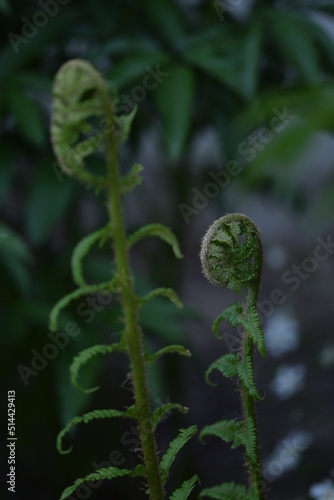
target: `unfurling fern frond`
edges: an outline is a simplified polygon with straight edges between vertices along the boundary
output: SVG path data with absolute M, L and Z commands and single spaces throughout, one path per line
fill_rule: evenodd
M 173 232 L 167 227 L 161 224 L 154 223 L 146 226 L 138 230 L 133 234 L 128 237 L 128 246 L 129 248 L 142 239 L 151 236 L 160 238 L 171 246 L 175 256 L 180 259 L 183 257 L 177 240 Z
M 152 418 L 154 426 L 156 427 L 162 419 L 172 411 L 177 410 L 182 413 L 185 414 L 188 412 L 188 408 L 176 403 L 167 403 L 165 404 L 153 411 Z
M 93 392 L 99 389 L 98 386 L 88 389 L 84 389 L 78 384 L 79 372 L 80 370 L 89 360 L 98 355 L 102 355 L 109 354 L 116 351 L 126 351 L 126 344 L 123 342 L 106 345 L 97 345 L 87 348 L 80 352 L 74 357 L 70 367 L 70 370 L 72 385 L 82 392 L 89 393 Z
M 57 448 L 60 453 L 65 454 L 72 452 L 72 446 L 67 450 L 62 449 L 62 441 L 64 437 L 73 426 L 78 424 L 83 423 L 87 424 L 93 420 L 109 418 L 132 418 L 132 419 L 136 418 L 136 410 L 134 404 L 125 411 L 121 411 L 112 409 L 100 410 L 95 410 L 87 413 L 81 416 L 74 417 L 64 429 L 58 434 L 57 441 Z
M 122 469 L 115 467 L 101 468 L 83 478 L 78 479 L 70 486 L 65 489 L 61 495 L 60 500 L 65 500 L 82 484 L 86 482 L 95 481 L 108 480 L 120 477 L 128 476 L 132 477 L 145 476 L 145 470 L 142 465 L 138 465 L 134 470 Z
M 93 245 L 97 243 L 103 243 L 109 238 L 111 238 L 111 228 L 109 223 L 106 226 L 90 234 L 81 240 L 76 246 L 73 251 L 71 265 L 73 275 L 73 279 L 75 283 L 79 286 L 86 286 L 87 284 L 84 278 L 83 273 L 83 259 L 88 253 Z
M 99 292 L 104 294 L 113 293 L 120 293 L 119 287 L 116 281 L 114 280 L 92 285 L 87 285 L 83 286 L 76 290 L 70 293 L 57 302 L 51 311 L 50 316 L 50 322 L 49 326 L 50 330 L 55 332 L 58 327 L 58 318 L 61 311 L 66 307 L 73 301 L 78 299 L 86 295 L 91 295 L 99 293 Z
M 159 296 L 161 296 L 167 298 L 179 309 L 183 307 L 182 303 L 178 296 L 174 290 L 170 288 L 158 288 L 148 293 L 148 294 L 143 297 L 139 297 L 138 304 L 139 307 L 143 305 L 149 301 Z
M 200 496 L 222 500 L 231 499 L 265 500 L 265 494 L 262 476 L 256 425 L 254 401 L 262 398 L 259 393 L 254 380 L 253 352 L 255 345 L 262 356 L 266 356 L 265 340 L 256 308 L 262 269 L 262 245 L 260 235 L 254 223 L 247 217 L 241 214 L 231 214 L 221 218 L 212 224 L 203 238 L 200 255 L 203 273 L 211 283 L 227 287 L 238 293 L 248 290 L 244 302 L 236 302 L 225 309 L 215 320 L 213 326 L 213 331 L 219 339 L 218 328 L 222 320 L 227 320 L 234 329 L 241 325 L 244 331 L 242 347 L 236 355 L 231 353 L 224 355 L 210 365 L 206 373 L 207 382 L 211 384 L 209 377 L 213 370 L 218 370 L 226 377 L 238 376 L 242 385 L 241 396 L 243 411 L 243 419 L 239 421 L 226 420 L 204 427 L 200 434 L 200 438 L 209 435 L 214 435 L 225 441 L 233 441 L 232 448 L 242 444 L 245 449 L 245 453 L 248 464 L 250 486 L 248 490 L 243 486 L 232 483 L 225 483 L 219 486 L 203 490 Z
M 73 386 L 87 393 L 94 391 L 98 387 L 82 390 L 78 382 L 80 369 L 93 357 L 119 351 L 126 353 L 130 366 L 130 376 L 133 388 L 134 404 L 125 411 L 115 410 L 96 410 L 79 417 L 74 417 L 58 437 L 58 448 L 62 453 L 62 439 L 73 425 L 103 418 L 134 418 L 139 429 L 141 454 L 144 461 L 133 470 L 112 467 L 101 469 L 78 480 L 63 492 L 62 499 L 68 498 L 83 482 L 126 476 L 131 477 L 142 476 L 147 482 L 147 490 L 152 500 L 162 500 L 165 496 L 164 484 L 171 464 L 177 452 L 196 431 L 195 427 L 181 432 L 178 438 L 174 440 L 160 463 L 157 451 L 155 435 L 157 424 L 174 409 L 186 414 L 187 408 L 175 403 L 168 403 L 152 412 L 146 380 L 148 365 L 167 352 L 190 356 L 189 351 L 181 346 L 165 347 L 153 354 L 145 354 L 141 331 L 138 321 L 140 307 L 157 296 L 167 297 L 179 308 L 182 304 L 177 294 L 171 288 L 159 288 L 142 297 L 135 295 L 134 279 L 127 252 L 137 241 L 149 236 L 158 237 L 169 244 L 177 258 L 182 257 L 178 242 L 171 230 L 160 224 L 151 224 L 138 230 L 130 236 L 126 235 L 121 199 L 141 183 L 143 166 L 136 163 L 126 175 L 121 174 L 118 162 L 118 146 L 127 139 L 136 110 L 125 116 L 115 116 L 115 105 L 109 93 L 109 86 L 101 74 L 88 61 L 74 60 L 63 65 L 56 76 L 53 91 L 54 96 L 51 129 L 51 137 L 54 151 L 60 166 L 66 174 L 77 179 L 96 192 L 103 189 L 107 198 L 109 221 L 106 226 L 85 237 L 74 249 L 72 260 L 72 272 L 74 281 L 79 288 L 62 298 L 53 308 L 50 315 L 50 329 L 54 332 L 57 328 L 59 315 L 65 307 L 85 295 L 114 293 L 121 302 L 124 331 L 119 343 L 108 345 L 97 344 L 83 350 L 74 358 L 70 370 Z M 102 246 L 107 240 L 111 240 L 112 245 L 111 269 L 116 269 L 111 281 L 97 284 L 86 284 L 82 262 L 94 244 Z M 96 174 L 88 159 L 93 154 L 104 157 L 106 161 L 105 171 Z M 181 487 L 185 499 L 195 483 L 189 482 Z

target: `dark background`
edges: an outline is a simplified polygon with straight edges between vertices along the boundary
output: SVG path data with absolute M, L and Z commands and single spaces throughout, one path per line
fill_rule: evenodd
M 211 331 L 212 321 L 236 297 L 232 292 L 210 286 L 201 274 L 198 254 L 202 236 L 211 222 L 228 212 L 242 212 L 254 219 L 262 234 L 265 254 L 260 301 L 267 307 L 263 325 L 270 353 L 265 361 L 256 354 L 256 381 L 265 399 L 257 405 L 262 452 L 270 500 L 307 500 L 311 485 L 334 476 L 333 462 L 334 358 L 333 323 L 334 260 L 331 252 L 323 262 L 312 260 L 319 238 L 333 239 L 334 175 L 333 171 L 334 133 L 334 1 L 235 1 L 217 2 L 160 0 L 51 2 L 1 0 L 0 104 L 1 136 L 0 142 L 1 404 L 1 462 L 3 498 L 55 500 L 69 483 L 93 471 L 93 464 L 124 458 L 123 468 L 137 463 L 131 425 L 117 421 L 102 421 L 79 426 L 71 436 L 72 454 L 60 456 L 54 446 L 58 432 L 73 416 L 95 408 L 122 408 L 131 402 L 126 358 L 118 354 L 87 364 L 82 373 L 82 386 L 101 385 L 100 392 L 83 396 L 71 387 L 68 369 L 74 354 L 91 344 L 108 342 L 120 330 L 119 309 L 116 299 L 89 323 L 75 313 L 77 304 L 65 311 L 64 320 L 77 322 L 82 331 L 42 369 L 24 381 L 17 366 L 30 367 L 35 352 L 41 354 L 48 340 L 48 317 L 51 307 L 60 297 L 74 289 L 70 266 L 71 251 L 80 238 L 103 225 L 107 218 L 105 203 L 76 182 L 59 174 L 49 140 L 52 80 L 60 64 L 72 58 L 87 58 L 106 75 L 114 94 L 128 109 L 139 104 L 130 139 L 120 152 L 124 172 L 137 160 L 144 165 L 144 183 L 124 200 L 128 232 L 150 222 L 167 223 L 178 236 L 185 259 L 177 263 L 169 248 L 153 239 L 139 244 L 131 254 L 138 291 L 171 285 L 179 292 L 185 307 L 180 313 L 163 300 L 152 301 L 144 310 L 141 318 L 147 344 L 152 349 L 171 343 L 182 343 L 193 352 L 191 359 L 171 355 L 159 361 L 148 375 L 153 407 L 170 399 L 190 407 L 188 416 L 173 414 L 158 428 L 158 450 L 164 450 L 179 428 L 195 424 L 200 428 L 217 420 L 241 415 L 239 397 L 233 382 L 214 374 L 215 388 L 207 385 L 203 376 L 208 365 L 231 348 L 231 328 L 222 324 L 223 341 L 217 340 Z M 211 437 L 203 446 L 195 436 L 179 454 L 168 487 L 168 493 L 196 472 L 205 487 L 232 480 L 247 482 L 241 452 Z M 6 406 L 8 390 L 16 390 L 16 495 L 7 492 Z M 119 479 L 105 482 L 97 489 L 78 498 L 146 498 L 140 481 Z M 86 272 L 91 281 L 105 280 L 111 268 L 109 250 L 95 250 L 86 260 Z M 238 162 L 240 171 L 212 196 L 210 171 L 222 176 L 231 160 Z M 147 68 L 158 69 L 168 74 L 154 90 L 142 91 Z M 281 289 L 285 302 L 272 307 L 268 301 L 273 290 Z M 289 122 L 273 131 L 273 118 L 286 110 Z M 279 394 L 272 382 L 281 370 L 286 374 Z M 298 280 L 292 266 L 303 266 Z M 47 3 L 52 14 L 40 15 Z

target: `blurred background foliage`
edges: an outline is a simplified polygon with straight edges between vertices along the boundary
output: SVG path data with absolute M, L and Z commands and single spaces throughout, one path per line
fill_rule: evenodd
M 203 374 L 209 363 L 228 348 L 210 333 L 212 320 L 233 297 L 230 293 L 209 287 L 200 274 L 198 255 L 201 235 L 209 224 L 226 212 L 243 211 L 254 218 L 262 231 L 267 255 L 261 298 L 282 285 L 281 272 L 312 254 L 317 236 L 327 236 L 333 230 L 334 180 L 333 168 L 334 94 L 334 2 L 325 0 L 267 1 L 140 0 L 79 2 L 1 0 L 0 103 L 0 175 L 1 365 L 2 411 L 7 390 L 17 390 L 17 499 L 58 498 L 61 489 L 92 469 L 92 462 L 106 461 L 113 450 L 119 450 L 129 466 L 135 459 L 124 423 L 97 423 L 73 433 L 74 451 L 67 457 L 58 456 L 54 444 L 59 429 L 74 415 L 90 408 L 123 406 L 131 401 L 125 359 L 117 355 L 86 366 L 81 384 L 87 387 L 98 382 L 102 390 L 89 396 L 78 393 L 70 386 L 68 370 L 73 355 L 88 345 L 110 341 L 121 329 L 119 305 L 114 301 L 90 321 L 77 314 L 78 303 L 68 311 L 64 321 L 76 321 L 82 331 L 43 369 L 23 381 L 16 366 L 30 366 L 34 354 L 42 352 L 48 340 L 48 314 L 55 301 L 74 288 L 70 270 L 71 251 L 80 238 L 106 221 L 105 203 L 60 173 L 50 146 L 49 131 L 52 80 L 59 66 L 70 58 L 87 58 L 106 75 L 120 111 L 128 112 L 138 104 L 131 137 L 120 153 L 125 171 L 136 161 L 144 163 L 144 184 L 124 202 L 129 232 L 145 223 L 159 221 L 170 225 L 180 239 L 185 258 L 180 264 L 162 244 L 150 241 L 138 245 L 131 256 L 139 290 L 148 290 L 157 286 L 175 286 L 186 304 L 183 312 L 177 312 L 163 301 L 152 302 L 143 309 L 141 320 L 151 349 L 172 342 L 185 343 L 193 352 L 192 360 L 165 359 L 149 373 L 153 406 L 169 398 L 191 407 L 188 417 L 172 416 L 160 428 L 159 446 L 161 450 L 176 432 L 176 425 L 205 424 L 238 414 L 239 400 L 230 383 L 217 378 L 220 387 L 207 388 Z M 330 258 L 295 294 L 288 294 L 289 313 L 298 323 L 301 334 L 298 350 L 282 359 L 289 364 L 299 362 L 308 368 L 303 391 L 283 402 L 274 396 L 270 383 L 280 365 L 274 355 L 259 366 L 257 374 L 267 395 L 259 410 L 264 459 L 268 459 L 293 426 L 310 438 L 291 466 L 284 464 L 268 483 L 270 499 L 305 499 L 310 485 L 333 474 L 333 342 L 332 338 L 333 266 Z M 175 466 L 175 485 L 195 471 L 201 476 L 203 487 L 241 477 L 242 455 L 213 440 L 205 448 L 194 439 Z M 93 491 L 90 498 L 145 498 L 139 484 L 116 480 Z M 236 161 L 242 169 L 214 199 L 199 197 L 214 172 L 221 175 L 229 161 Z M 109 251 L 95 250 L 87 260 L 87 275 L 95 282 L 110 273 Z M 271 119 L 287 111 L 290 121 L 278 132 L 270 128 Z M 145 76 L 154 73 L 158 83 L 157 88 L 145 89 Z M 3 470 L 7 470 L 5 447 L 0 454 Z M 186 219 L 180 206 L 190 209 Z

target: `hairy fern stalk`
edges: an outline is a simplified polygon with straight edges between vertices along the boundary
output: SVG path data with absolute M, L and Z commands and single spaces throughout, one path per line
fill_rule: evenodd
M 147 236 L 158 237 L 170 245 L 177 259 L 182 257 L 177 240 L 168 228 L 160 224 L 150 224 L 130 235 L 126 235 L 122 207 L 122 196 L 128 193 L 140 183 L 142 167 L 136 163 L 127 175 L 121 176 L 118 160 L 118 147 L 127 138 L 135 111 L 126 116 L 116 116 L 113 111 L 115 104 L 111 99 L 107 83 L 99 72 L 88 62 L 81 60 L 72 60 L 62 66 L 55 77 L 51 137 L 54 151 L 61 169 L 68 175 L 78 180 L 96 191 L 105 190 L 108 201 L 109 223 L 83 239 L 74 250 L 72 260 L 72 270 L 77 289 L 60 300 L 50 312 L 50 330 L 57 331 L 60 312 L 73 301 L 87 294 L 112 293 L 119 297 L 123 309 L 124 331 L 119 342 L 108 345 L 98 344 L 82 351 L 74 359 L 70 368 L 71 379 L 74 386 L 82 390 L 79 383 L 79 370 L 93 357 L 119 351 L 128 354 L 133 384 L 134 404 L 124 411 L 113 409 L 99 409 L 74 418 L 58 436 L 57 447 L 62 454 L 72 451 L 63 449 L 63 438 L 72 426 L 96 419 L 113 418 L 123 418 L 137 421 L 140 434 L 143 463 L 138 463 L 134 470 L 112 467 L 102 468 L 82 478 L 78 479 L 62 493 L 61 500 L 68 498 L 84 481 L 96 481 L 124 476 L 141 477 L 146 481 L 148 494 L 152 500 L 162 500 L 165 496 L 165 486 L 170 468 L 179 450 L 196 432 L 196 426 L 182 429 L 159 461 L 156 447 L 155 430 L 160 419 L 168 412 L 175 409 L 185 413 L 187 409 L 178 404 L 171 403 L 165 404 L 153 412 L 150 405 L 147 384 L 147 367 L 165 353 L 178 353 L 189 357 L 189 351 L 180 345 L 168 346 L 153 354 L 144 352 L 141 330 L 138 321 L 138 311 L 143 304 L 159 295 L 171 300 L 177 307 L 183 306 L 173 289 L 161 288 L 154 290 L 144 297 L 136 296 L 134 289 L 133 277 L 128 257 L 128 251 L 137 242 Z M 104 245 L 108 240 L 112 242 L 116 272 L 103 283 L 91 284 L 86 282 L 83 270 L 83 259 L 94 244 Z M 105 175 L 95 175 L 84 162 L 93 153 L 104 154 L 106 166 Z M 182 500 L 188 498 L 198 479 L 194 475 L 172 494 L 171 499 Z M 90 392 L 98 388 L 86 390 Z
M 238 376 L 240 381 L 243 418 L 239 420 L 224 420 L 204 427 L 199 435 L 201 440 L 207 436 L 215 436 L 227 442 L 232 442 L 232 448 L 242 445 L 244 446 L 249 475 L 249 487 L 229 482 L 202 490 L 200 497 L 227 500 L 265 500 L 265 489 L 261 470 L 254 400 L 263 399 L 259 393 L 254 380 L 253 353 L 255 345 L 262 356 L 266 356 L 265 340 L 256 308 L 262 269 L 262 244 L 259 232 L 252 220 L 241 214 L 228 214 L 212 224 L 203 238 L 200 255 L 203 273 L 212 284 L 227 287 L 239 294 L 246 289 L 248 293 L 243 301 L 239 301 L 226 308 L 216 319 L 213 326 L 214 333 L 219 339 L 218 326 L 224 318 L 235 328 L 241 325 L 243 329 L 243 342 L 240 352 L 225 354 L 211 364 L 206 373 L 206 379 L 209 384 L 212 371 L 218 370 L 226 377 Z

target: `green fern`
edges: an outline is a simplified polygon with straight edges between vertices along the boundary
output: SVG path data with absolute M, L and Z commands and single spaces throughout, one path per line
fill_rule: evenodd
M 106 226 L 90 234 L 84 238 L 78 243 L 73 252 L 71 264 L 74 282 L 79 286 L 86 286 L 87 284 L 84 278 L 83 273 L 83 259 L 88 253 L 92 246 L 97 243 L 105 243 L 106 239 L 111 238 L 111 228 L 109 223 Z
M 163 484 L 165 484 L 171 467 L 175 459 L 177 454 L 189 440 L 193 436 L 197 433 L 197 426 L 192 426 L 187 429 L 180 429 L 179 434 L 169 445 L 169 448 L 163 456 L 160 463 L 160 469 L 162 476 L 163 480 Z
M 210 376 L 213 370 L 218 370 L 224 377 L 232 377 L 238 375 L 242 387 L 241 394 L 243 413 L 243 419 L 238 421 L 230 420 L 225 420 L 204 427 L 200 433 L 201 441 L 205 436 L 212 435 L 218 437 L 224 441 L 232 442 L 232 449 L 241 444 L 245 447 L 245 453 L 248 464 L 250 486 L 247 491 L 245 486 L 232 483 L 224 483 L 218 486 L 203 490 L 200 496 L 218 499 L 231 499 L 265 500 L 264 484 L 262 476 L 255 415 L 254 401 L 262 399 L 256 386 L 254 378 L 253 355 L 255 345 L 260 354 L 265 357 L 266 353 L 265 341 L 256 307 L 259 290 L 262 268 L 262 245 L 259 233 L 254 223 L 247 217 L 241 214 L 230 214 L 218 220 L 211 225 L 203 239 L 200 255 L 203 273 L 211 283 L 229 288 L 238 293 L 248 292 L 244 302 L 237 302 L 227 307 L 215 320 L 213 326 L 213 332 L 220 339 L 218 330 L 220 323 L 224 320 L 228 321 L 234 329 L 241 325 L 244 331 L 241 351 L 236 354 L 225 354 L 210 365 L 206 373 L 206 381 L 211 385 Z
M 126 344 L 123 342 L 106 345 L 97 345 L 87 348 L 80 352 L 73 359 L 72 363 L 70 367 L 71 381 L 74 387 L 81 391 L 85 393 L 90 393 L 95 391 L 100 388 L 97 386 L 90 389 L 83 389 L 78 383 L 79 373 L 81 368 L 90 360 L 94 357 L 98 355 L 102 355 L 109 354 L 116 351 L 126 351 Z
M 232 483 L 223 483 L 223 484 L 215 486 L 211 488 L 203 489 L 200 494 L 200 499 L 205 497 L 210 498 L 216 500 L 248 500 L 249 496 L 247 490 L 245 486 Z
M 120 477 L 128 476 L 132 477 L 145 476 L 145 470 L 143 466 L 139 464 L 134 470 L 122 469 L 115 467 L 102 468 L 93 473 L 89 474 L 83 478 L 78 479 L 70 486 L 65 489 L 61 495 L 60 500 L 64 500 L 68 498 L 82 483 L 93 481 L 108 480 Z
M 58 434 L 57 441 L 57 448 L 60 454 L 69 454 L 72 450 L 72 445 L 68 450 L 64 450 L 62 446 L 62 441 L 64 437 L 73 426 L 82 423 L 86 424 L 94 420 L 109 418 L 115 418 L 119 417 L 124 418 L 136 418 L 136 410 L 134 404 L 125 411 L 121 411 L 112 409 L 106 410 L 95 410 L 87 413 L 81 416 L 74 417 L 62 431 Z
M 189 496 L 193 490 L 197 482 L 200 482 L 198 475 L 194 475 L 193 477 L 186 481 L 184 481 L 181 487 L 174 491 L 170 498 L 170 500 L 184 500 L 188 499 Z
M 56 332 L 60 313 L 74 301 L 88 294 L 114 293 L 120 301 L 123 313 L 124 331 L 120 341 L 110 345 L 94 345 L 80 352 L 74 359 L 70 367 L 71 381 L 76 388 L 85 392 L 91 392 L 99 388 L 82 389 L 78 383 L 80 371 L 86 363 L 94 357 L 118 351 L 126 353 L 130 366 L 130 374 L 133 384 L 134 404 L 124 411 L 114 409 L 96 410 L 73 418 L 58 437 L 58 450 L 63 453 L 71 451 L 62 449 L 62 439 L 74 425 L 104 418 L 131 418 L 135 420 L 139 428 L 143 462 L 133 470 L 114 468 L 104 468 L 77 480 L 63 492 L 61 499 L 68 498 L 82 482 L 126 476 L 132 477 L 141 476 L 147 481 L 147 490 L 152 500 L 161 500 L 165 497 L 164 485 L 171 465 L 177 453 L 196 431 L 196 426 L 180 431 L 178 438 L 172 441 L 168 450 L 160 462 L 157 451 L 155 433 L 158 423 L 174 409 L 184 413 L 188 410 L 178 403 L 168 403 L 152 412 L 149 400 L 149 392 L 146 381 L 148 365 L 167 352 L 190 356 L 189 351 L 181 346 L 164 347 L 154 354 L 144 352 L 142 334 L 138 321 L 140 307 L 153 298 L 161 296 L 170 300 L 179 308 L 182 304 L 177 294 L 171 288 L 159 288 L 142 297 L 136 297 L 133 276 L 127 252 L 137 242 L 148 236 L 158 237 L 170 245 L 177 258 L 183 258 L 177 240 L 170 229 L 160 224 L 151 224 L 139 229 L 132 235 L 126 235 L 122 207 L 122 196 L 127 195 L 141 183 L 143 166 L 136 163 L 126 175 L 121 175 L 118 163 L 118 147 L 127 139 L 136 110 L 125 116 L 114 115 L 115 103 L 111 98 L 108 85 L 100 73 L 88 61 L 74 60 L 62 65 L 55 78 L 51 134 L 53 148 L 59 164 L 65 173 L 83 183 L 86 187 L 96 192 L 103 190 L 107 201 L 109 223 L 104 227 L 83 238 L 77 245 L 72 255 L 72 275 L 78 288 L 61 299 L 53 308 L 50 315 L 50 329 Z M 109 239 L 112 243 L 114 275 L 105 283 L 87 284 L 84 274 L 83 263 L 93 245 L 104 245 Z M 103 154 L 106 160 L 106 171 L 100 175 L 93 174 L 87 166 L 90 155 L 95 153 Z M 188 482 L 189 493 L 194 485 Z M 185 499 L 187 487 L 183 486 L 184 494 Z

